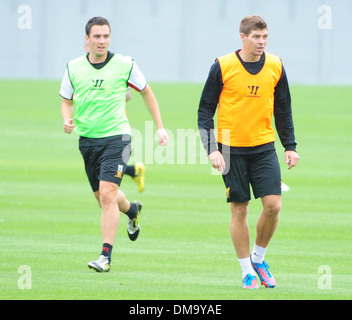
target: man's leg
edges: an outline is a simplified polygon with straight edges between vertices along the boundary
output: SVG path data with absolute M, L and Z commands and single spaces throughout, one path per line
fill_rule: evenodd
M 279 215 L 281 208 L 281 195 L 269 195 L 261 198 L 263 206 L 263 210 L 261 214 L 257 223 L 257 227 L 256 244 L 261 247 L 266 248 L 268 245 L 277 227 L 279 220 Z
M 248 289 L 258 289 L 258 285 L 256 281 L 255 274 L 254 270 L 251 264 L 249 253 L 250 240 L 247 220 L 248 208 L 249 202 L 240 203 L 236 202 L 230 202 L 231 212 L 231 219 L 230 232 L 231 236 L 240 265 L 242 270 L 243 288 Z
M 118 189 L 117 194 L 117 200 L 118 206 L 120 211 L 124 213 L 128 212 L 131 206 L 131 204 L 127 199 L 125 195 L 122 191 L 123 190 Z M 95 192 L 94 191 L 94 195 L 97 200 L 100 207 L 103 207 L 101 206 L 100 197 L 100 192 L 99 190 Z
M 248 206 L 249 202 L 240 203 L 236 202 L 230 202 L 231 212 L 231 217 L 230 232 L 233 244 L 238 258 L 241 259 L 249 257 L 249 249 L 250 243 L 249 236 L 249 232 L 247 220 Z
M 114 183 L 104 181 L 100 181 L 99 194 L 100 192 L 100 204 L 102 209 L 101 222 L 101 229 L 102 233 L 103 243 L 107 243 L 113 245 L 114 243 L 119 223 L 120 211 L 118 203 L 118 185 Z
M 110 269 L 111 257 L 111 253 L 114 243 L 119 223 L 120 213 L 118 204 L 117 200 L 118 196 L 118 185 L 114 183 L 104 181 L 100 181 L 99 186 L 99 191 L 93 193 L 97 199 L 102 210 L 101 219 L 101 230 L 102 234 L 103 246 L 102 252 L 98 260 L 94 261 L 88 263 L 88 267 L 98 272 L 108 272 Z
M 136 183 L 138 187 L 138 191 L 141 192 L 145 191 L 144 190 L 145 184 L 145 166 L 143 163 L 139 162 L 138 162 L 133 165 L 128 165 L 124 174 L 127 175 L 131 176 Z
M 138 238 L 140 230 L 139 220 L 139 216 L 141 212 L 142 207 L 142 203 L 136 201 L 130 202 L 126 197 L 124 193 L 118 188 L 117 193 L 117 202 L 119 211 L 126 214 L 129 218 L 127 228 L 127 232 L 130 240 L 134 241 Z M 94 194 L 101 208 L 102 207 L 101 202 L 101 197 L 99 189 Z
M 274 234 L 278 224 L 279 220 L 279 215 L 281 207 L 281 195 L 270 195 L 268 196 L 262 197 L 263 210 L 259 218 L 257 225 L 257 234 L 255 244 L 251 256 L 252 266 L 259 276 L 262 284 L 266 286 L 271 288 L 276 286 L 276 282 L 269 270 L 269 266 L 264 260 L 266 249 L 271 239 Z

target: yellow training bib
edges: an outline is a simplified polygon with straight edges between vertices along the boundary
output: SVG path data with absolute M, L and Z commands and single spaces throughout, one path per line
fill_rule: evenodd
M 275 141 L 275 133 L 272 124 L 272 119 L 274 107 L 274 94 L 275 88 L 281 76 L 282 70 L 282 63 L 280 58 L 265 52 L 265 60 L 263 68 L 258 74 L 254 75 L 250 74 L 244 67 L 235 52 L 218 58 L 221 69 L 224 84 L 222 92 L 220 96 L 218 108 L 218 141 L 223 144 L 235 147 L 251 147 L 260 145 Z

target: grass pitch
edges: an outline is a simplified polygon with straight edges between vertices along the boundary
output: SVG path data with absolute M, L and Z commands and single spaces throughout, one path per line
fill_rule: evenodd
M 190 151 L 185 151 L 186 163 L 177 160 L 180 150 L 176 141 L 168 150 L 174 149 L 174 161 L 147 164 L 145 192 L 139 195 L 136 185 L 129 177 L 125 177 L 122 186 L 129 199 L 142 201 L 144 205 L 141 218 L 142 231 L 136 243 L 129 241 L 126 232 L 127 218 L 122 214 L 112 257 L 111 273 L 99 274 L 88 270 L 86 262 L 97 259 L 101 249 L 100 211 L 89 187 L 78 148 L 77 136 L 63 134 L 60 110 L 59 82 L 19 81 L 1 81 L 0 94 L 2 99 L 0 112 L 0 299 L 103 299 L 126 300 L 183 300 L 288 299 L 351 299 L 352 274 L 350 253 L 352 240 L 352 172 L 351 168 L 352 144 L 350 96 L 351 87 L 336 87 L 292 86 L 293 107 L 300 162 L 297 168 L 287 171 L 281 145 L 276 143 L 281 162 L 283 181 L 292 189 L 283 194 L 283 205 L 279 226 L 267 252 L 266 258 L 278 283 L 275 289 L 261 289 L 256 292 L 241 290 L 241 274 L 229 234 L 230 214 L 221 177 L 211 174 L 210 165 L 201 160 L 203 150 L 197 145 L 197 155 L 187 158 Z M 186 84 L 154 84 L 152 87 L 159 101 L 165 125 L 176 138 L 180 129 L 197 129 L 197 111 L 202 85 Z M 128 116 L 133 127 L 145 135 L 145 120 L 151 120 L 138 94 L 134 92 L 132 101 L 128 105 Z M 253 243 L 256 223 L 261 207 L 259 200 L 252 200 L 248 219 Z M 166 157 L 166 150 L 160 153 Z

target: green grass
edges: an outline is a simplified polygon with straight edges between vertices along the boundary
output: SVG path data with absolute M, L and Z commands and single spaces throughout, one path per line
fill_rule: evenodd
M 292 92 L 297 141 L 301 159 L 298 167 L 288 172 L 283 163 L 283 148 L 277 144 L 284 180 L 292 189 L 283 194 L 283 206 L 279 227 L 267 251 L 267 259 L 279 285 L 273 290 L 264 289 L 254 292 L 241 290 L 240 270 L 229 235 L 229 208 L 225 201 L 225 192 L 221 177 L 212 175 L 209 164 L 199 164 L 203 150 L 197 147 L 197 164 L 155 163 L 147 165 L 146 191 L 139 195 L 135 184 L 129 177 L 125 178 L 122 187 L 130 200 L 139 199 L 144 205 L 141 219 L 142 231 L 137 242 L 129 241 L 126 232 L 127 217 L 122 216 L 113 252 L 111 273 L 100 274 L 88 271 L 87 262 L 96 259 L 101 249 L 100 212 L 87 181 L 78 149 L 76 136 L 63 134 L 60 110 L 59 82 L 23 81 L 1 81 L 0 138 L 0 299 L 60 299 L 171 300 L 296 299 L 351 299 L 352 271 L 350 254 L 352 239 L 352 172 L 351 168 L 352 146 L 350 95 L 351 87 L 335 87 L 292 86 Z M 177 129 L 196 129 L 197 111 L 202 85 L 188 84 L 154 84 L 152 87 L 159 101 L 165 124 L 177 138 Z M 128 107 L 128 113 L 132 126 L 144 132 L 145 120 L 151 120 L 137 93 L 133 93 L 133 98 Z M 249 221 L 252 247 L 255 231 L 255 226 L 260 210 L 260 201 L 253 200 L 250 206 Z M 321 276 L 318 272 L 320 266 L 331 267 L 331 289 L 319 289 L 318 282 Z M 18 271 L 21 266 L 30 266 L 32 287 L 29 291 L 18 287 L 22 275 Z M 177 150 L 176 144 L 167 148 Z

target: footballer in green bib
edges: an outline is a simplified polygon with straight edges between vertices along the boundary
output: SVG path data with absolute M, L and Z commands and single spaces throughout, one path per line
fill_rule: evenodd
M 78 58 L 69 62 L 67 68 L 74 91 L 73 100 L 76 106 L 76 112 L 74 120 L 76 125 L 75 130 L 81 137 L 96 138 L 101 138 L 124 134 L 131 135 L 131 129 L 125 113 L 126 101 L 127 84 L 133 65 L 133 61 L 131 57 L 123 56 L 115 53 L 108 63 L 103 68 L 99 69 L 94 68 L 88 60 L 86 55 Z

